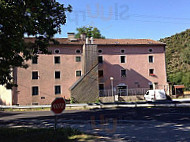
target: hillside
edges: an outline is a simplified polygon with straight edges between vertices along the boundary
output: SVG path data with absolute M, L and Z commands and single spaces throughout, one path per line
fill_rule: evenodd
M 167 37 L 163 39 L 160 39 L 160 41 L 166 43 L 166 54 L 167 72 L 168 82 L 170 82 L 176 84 L 183 84 L 185 85 L 187 90 L 190 90 L 190 29 L 189 29 L 185 31 L 174 35 L 170 37 Z

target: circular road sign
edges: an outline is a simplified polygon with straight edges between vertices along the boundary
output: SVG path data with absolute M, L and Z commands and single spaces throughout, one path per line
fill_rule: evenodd
M 59 97 L 61 98 L 55 98 L 55 99 L 51 104 L 51 111 L 55 113 L 55 114 L 59 114 L 62 113 L 62 112 L 65 108 L 66 107 L 66 103 L 64 99 L 65 98 Z

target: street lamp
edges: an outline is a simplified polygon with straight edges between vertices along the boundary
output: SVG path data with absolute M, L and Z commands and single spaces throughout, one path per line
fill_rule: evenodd
M 113 88 L 114 90 L 113 86 L 113 82 L 114 78 L 112 77 L 110 77 L 111 84 L 112 92 L 113 101 L 115 102 L 114 92 Z

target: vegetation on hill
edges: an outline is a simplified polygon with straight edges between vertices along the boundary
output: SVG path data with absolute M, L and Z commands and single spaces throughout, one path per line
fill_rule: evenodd
M 190 90 L 190 29 L 189 29 L 185 31 L 174 35 L 170 37 L 167 37 L 163 39 L 160 39 L 160 41 L 166 43 L 166 56 L 167 72 L 168 82 L 170 82 L 174 84 L 184 84 L 186 88 L 186 90 Z

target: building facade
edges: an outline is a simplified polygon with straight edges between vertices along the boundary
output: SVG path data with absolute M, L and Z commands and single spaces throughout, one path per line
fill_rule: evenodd
M 106 90 L 111 90 L 118 91 L 125 90 L 124 95 L 130 95 L 128 90 L 138 88 L 157 88 L 164 89 L 167 85 L 165 55 L 165 44 L 160 42 L 148 39 L 94 39 L 88 40 L 80 39 L 76 39 L 71 35 L 67 38 L 59 38 L 55 39 L 61 44 L 57 45 L 50 45 L 49 50 L 53 53 L 50 55 L 39 54 L 37 58 L 27 62 L 29 65 L 28 69 L 18 68 L 14 70 L 14 77 L 18 87 L 13 89 L 12 94 L 13 104 L 22 105 L 35 105 L 40 104 L 42 105 L 49 104 L 57 97 L 63 97 L 66 99 L 72 99 L 72 86 L 84 76 L 97 80 L 97 89 L 99 89 L 100 95 L 105 95 Z M 96 50 L 92 50 L 88 47 L 88 52 L 96 52 L 96 54 L 88 54 L 94 57 L 88 57 L 88 59 L 93 58 L 97 58 L 98 62 L 96 70 L 97 75 L 86 76 L 87 72 L 84 67 L 87 61 L 84 58 L 84 45 L 90 45 L 90 44 L 98 46 Z M 82 90 L 84 91 L 89 89 L 92 84 L 86 83 Z M 35 39 L 27 37 L 26 42 L 34 42 Z M 78 92 L 81 96 L 84 95 Z

